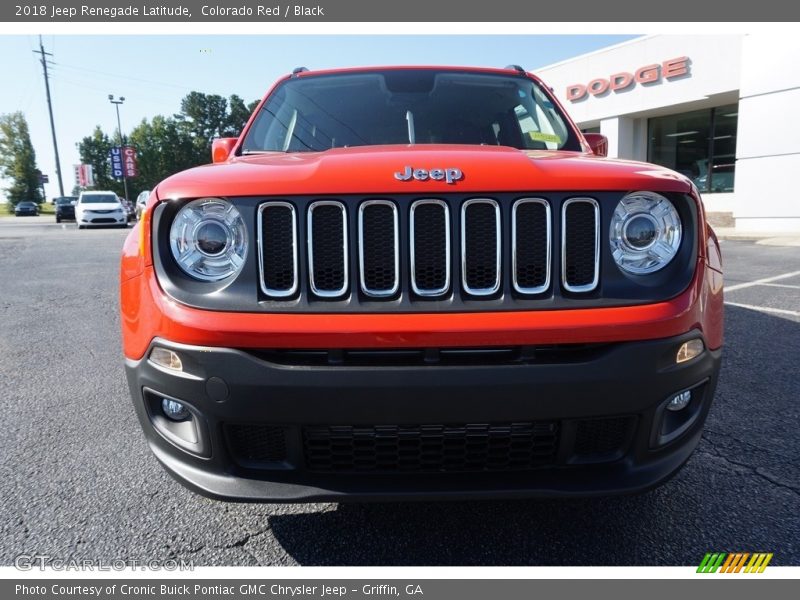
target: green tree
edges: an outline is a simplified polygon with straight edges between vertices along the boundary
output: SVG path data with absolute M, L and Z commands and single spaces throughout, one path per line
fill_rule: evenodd
M 222 96 L 215 94 L 208 94 L 192 91 L 181 100 L 181 113 L 194 136 L 199 138 L 210 139 L 220 136 L 225 127 L 229 115 L 228 108 L 228 101 Z M 238 96 L 234 96 L 237 100 L 243 104 Z
M 234 137 L 239 135 L 258 102 L 258 100 L 246 105 L 241 97 L 235 94 L 226 99 L 220 95 L 197 92 L 191 92 L 181 101 L 181 113 L 174 117 L 192 137 L 198 164 L 207 163 L 210 156 L 211 144 L 214 138 L 221 137 Z
M 21 201 L 33 201 L 39 203 L 43 201 L 39 179 L 40 170 L 37 170 L 35 152 L 31 142 L 27 121 L 21 111 L 8 114 L 0 115 L 0 175 L 11 183 L 5 190 L 8 200 L 14 206 Z
M 242 98 L 235 94 L 230 96 L 228 101 L 229 111 L 222 128 L 220 132 L 221 136 L 226 137 L 238 137 L 248 120 L 253 110 L 246 106 Z
M 232 94 L 227 100 L 222 96 L 191 91 L 181 102 L 181 112 L 171 117 L 157 116 L 150 120 L 144 119 L 127 135 L 127 143 L 135 147 L 137 151 L 138 177 L 128 179 L 129 197 L 134 198 L 142 191 L 151 189 L 161 180 L 179 171 L 210 162 L 211 141 L 216 137 L 238 136 L 260 100 L 246 105 L 241 97 Z M 95 178 L 95 189 L 107 189 L 122 195 L 122 181 L 111 178 L 109 151 L 117 138 L 116 133 L 111 138 L 98 125 L 91 136 L 84 137 L 77 145 L 82 162 L 93 167 Z
M 160 181 L 174 173 L 208 162 L 208 159 L 199 160 L 193 139 L 175 118 L 160 116 L 156 116 L 149 122 L 145 119 L 133 129 L 127 141 L 137 149 L 138 177 L 127 180 L 134 196 L 142 191 L 151 189 Z
M 106 135 L 98 124 L 91 136 L 84 137 L 77 145 L 79 152 L 81 163 L 91 165 L 94 177 L 94 185 L 89 189 L 106 190 L 113 191 L 119 195 L 123 194 L 124 190 L 122 181 L 113 178 L 111 174 L 109 152 L 113 145 L 107 134 Z

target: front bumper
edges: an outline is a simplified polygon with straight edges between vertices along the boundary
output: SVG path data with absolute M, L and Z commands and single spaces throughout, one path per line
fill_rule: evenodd
M 127 215 L 123 213 L 81 213 L 76 218 L 76 222 L 83 227 L 99 227 L 113 225 L 127 225 L 128 221 Z
M 675 365 L 675 353 L 682 342 L 702 334 L 695 331 L 667 339 L 595 345 L 588 353 L 570 357 L 505 364 L 370 366 L 295 364 L 270 361 L 261 353 L 232 349 L 189 346 L 158 339 L 151 344 L 177 351 L 185 368 L 181 375 L 157 366 L 146 358 L 126 361 L 127 378 L 140 422 L 155 456 L 178 481 L 201 494 L 220 499 L 254 501 L 336 501 L 350 499 L 453 499 L 457 498 L 581 496 L 641 492 L 666 480 L 686 461 L 697 444 L 713 397 L 720 365 L 720 350 L 709 350 L 687 363 Z M 553 450 L 541 463 L 526 469 L 436 470 L 405 470 L 369 462 L 369 468 L 338 471 L 311 465 L 310 430 L 370 431 L 379 435 L 405 430 L 463 432 L 468 446 L 470 432 L 483 431 L 487 424 L 548 424 Z M 232 431 L 259 431 L 280 433 L 279 456 L 255 457 L 265 441 L 232 439 Z M 190 422 L 172 426 L 159 410 L 161 397 L 176 399 L 189 406 L 193 416 Z M 665 404 L 676 392 L 692 388 L 693 398 L 683 417 L 664 411 Z M 582 436 L 597 424 L 592 440 L 601 440 L 593 453 Z M 616 423 L 611 434 L 605 424 Z

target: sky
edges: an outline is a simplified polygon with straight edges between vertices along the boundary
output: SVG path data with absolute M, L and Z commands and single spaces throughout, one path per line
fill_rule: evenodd
M 122 129 L 126 134 L 145 118 L 179 112 L 181 98 L 192 90 L 229 96 L 236 93 L 248 103 L 261 97 L 276 79 L 299 65 L 314 69 L 370 65 L 427 64 L 502 67 L 513 62 L 531 70 L 634 38 L 626 35 L 399 35 L 395 36 L 341 35 L 246 35 L 112 36 L 87 35 L 45 35 L 42 39 L 46 52 L 51 52 L 50 85 L 65 193 L 69 195 L 74 185 L 73 165 L 79 162 L 76 144 L 99 124 L 109 135 L 116 131 L 116 111 L 108 99 L 109 94 L 126 99 L 120 107 Z M 58 195 L 54 156 L 42 69 L 38 56 L 39 36 L 0 35 L 0 54 L 4 59 L 0 72 L 0 114 L 22 111 L 27 119 L 40 170 L 51 178 L 46 190 L 48 199 Z

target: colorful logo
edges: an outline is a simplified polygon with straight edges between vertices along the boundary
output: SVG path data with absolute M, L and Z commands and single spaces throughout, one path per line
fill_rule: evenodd
M 715 573 L 718 571 L 721 573 L 763 573 L 773 556 L 773 553 L 745 553 L 706 553 L 697 570 L 698 573 Z

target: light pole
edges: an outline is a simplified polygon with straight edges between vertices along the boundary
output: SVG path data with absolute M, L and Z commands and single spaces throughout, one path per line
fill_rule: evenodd
M 120 152 L 123 152 L 124 145 L 124 141 L 121 128 L 121 123 L 120 119 L 119 106 L 125 102 L 125 98 L 121 97 L 115 100 L 115 96 L 109 93 L 108 98 L 111 103 L 115 105 L 118 124 L 118 131 L 120 142 Z M 127 180 L 125 173 L 124 157 L 123 155 L 122 173 L 124 190 L 125 200 L 128 201 L 128 195 Z

